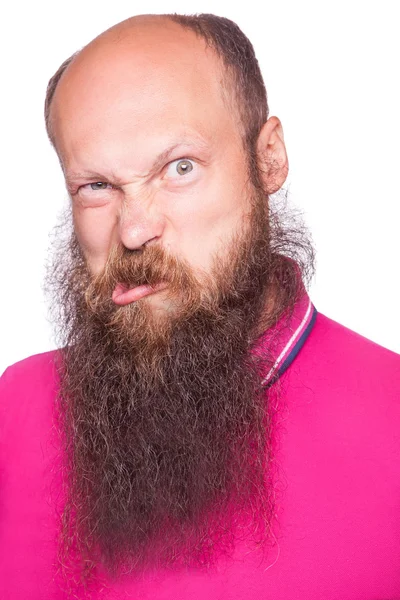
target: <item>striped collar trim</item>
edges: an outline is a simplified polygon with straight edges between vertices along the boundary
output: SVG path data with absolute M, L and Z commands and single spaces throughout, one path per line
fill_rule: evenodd
M 277 325 L 263 335 L 259 348 L 255 351 L 262 354 L 262 348 L 268 345 L 272 345 L 274 354 L 277 358 L 274 364 L 262 381 L 262 385 L 267 387 L 273 384 L 290 366 L 300 351 L 309 335 L 315 323 L 317 311 L 306 292 L 295 306 L 289 322 L 285 322 L 285 316 L 280 320 Z

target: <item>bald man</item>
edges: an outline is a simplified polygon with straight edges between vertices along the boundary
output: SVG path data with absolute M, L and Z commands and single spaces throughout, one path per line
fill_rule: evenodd
M 400 479 L 398 470 L 400 417 L 400 358 L 317 313 L 304 288 L 313 271 L 313 249 L 303 229 L 287 214 L 272 211 L 270 196 L 281 188 L 289 170 L 280 120 L 268 116 L 266 93 L 251 43 L 234 23 L 218 16 L 137 16 L 111 28 L 63 63 L 49 83 L 45 106 L 46 128 L 60 161 L 71 200 L 71 211 L 62 224 L 47 280 L 56 314 L 61 350 L 34 356 L 8 368 L 1 380 L 1 458 L 0 597 L 15 599 L 111 598 L 228 600 L 251 599 L 363 600 L 400 598 Z

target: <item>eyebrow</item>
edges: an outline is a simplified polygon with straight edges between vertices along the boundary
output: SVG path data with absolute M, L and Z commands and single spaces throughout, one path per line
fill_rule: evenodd
M 177 148 L 186 145 L 179 142 L 172 145 L 162 152 L 158 154 L 153 162 L 152 166 L 149 171 L 146 175 L 151 176 L 155 174 L 164 164 L 171 156 L 176 149 Z
M 209 145 L 202 138 L 198 137 L 193 141 L 181 140 L 172 144 L 162 152 L 158 154 L 153 163 L 150 169 L 145 176 L 151 176 L 155 174 L 169 159 L 175 150 L 180 147 L 196 147 L 202 151 L 209 153 Z
M 183 140 L 174 143 L 157 155 L 148 171 L 139 177 L 152 177 L 168 160 L 177 148 L 182 147 L 183 150 L 185 147 L 196 147 L 202 151 L 209 153 L 209 145 L 202 138 L 198 138 L 194 141 L 189 141 Z M 64 172 L 65 179 L 68 191 L 69 190 L 73 189 L 77 180 L 88 181 L 102 181 L 106 179 L 119 185 L 123 184 L 122 180 L 110 171 L 109 176 L 105 178 L 105 175 L 98 172 L 87 170 L 89 171 L 78 172 L 74 172 L 68 175 Z

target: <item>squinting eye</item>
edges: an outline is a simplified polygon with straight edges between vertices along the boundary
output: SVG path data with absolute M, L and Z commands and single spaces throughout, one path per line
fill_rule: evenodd
M 95 182 L 90 184 L 91 189 L 97 191 L 95 190 L 100 190 L 107 189 L 107 188 L 109 184 L 105 182 Z

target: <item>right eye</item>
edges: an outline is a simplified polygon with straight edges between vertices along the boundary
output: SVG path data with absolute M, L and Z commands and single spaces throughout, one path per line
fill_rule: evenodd
M 94 191 L 99 191 L 107 189 L 112 189 L 112 187 L 110 183 L 104 182 L 98 181 L 100 182 L 94 182 L 83 185 L 80 188 L 80 190 L 89 190 L 89 188 Z

